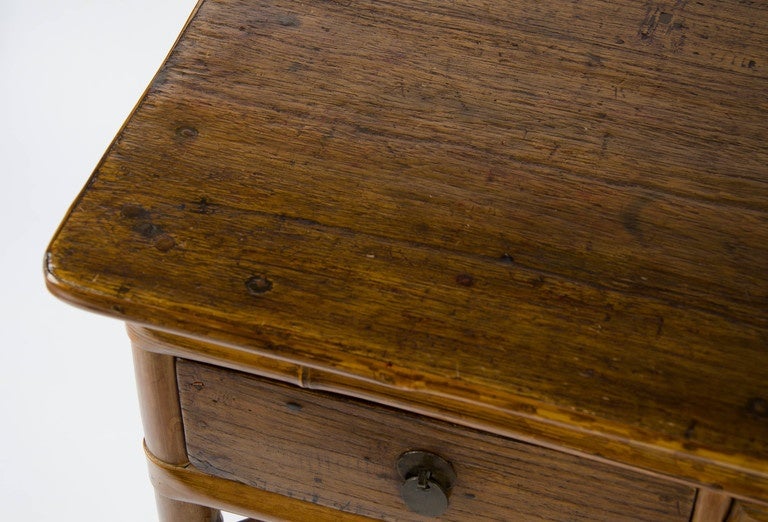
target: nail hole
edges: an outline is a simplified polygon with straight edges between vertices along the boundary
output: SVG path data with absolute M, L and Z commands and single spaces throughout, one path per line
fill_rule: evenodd
M 174 248 L 175 244 L 175 240 L 169 234 L 163 234 L 155 239 L 155 247 L 161 252 L 167 252 Z
M 253 295 L 260 295 L 270 291 L 273 286 L 273 282 L 263 275 L 257 275 L 249 278 L 245 283 L 247 290 Z
M 176 136 L 183 138 L 187 138 L 187 139 L 196 137 L 199 133 L 197 129 L 193 127 L 189 126 L 181 126 L 176 129 Z

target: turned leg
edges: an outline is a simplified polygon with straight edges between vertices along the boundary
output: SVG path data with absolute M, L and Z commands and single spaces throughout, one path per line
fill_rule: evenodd
M 173 465 L 184 465 L 188 463 L 175 371 L 175 359 L 171 356 L 153 353 L 144 350 L 134 344 L 133 351 L 137 385 L 147 450 L 160 460 Z M 160 522 L 221 522 L 221 515 L 218 510 L 179 501 L 157 494 L 157 503 Z

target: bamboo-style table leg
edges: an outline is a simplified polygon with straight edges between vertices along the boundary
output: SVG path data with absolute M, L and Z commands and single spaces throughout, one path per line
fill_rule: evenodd
M 145 351 L 134 343 L 133 347 L 134 363 L 146 448 L 157 458 L 171 465 L 184 465 L 188 463 L 175 371 L 175 359 L 170 356 Z M 168 498 L 157 494 L 157 505 L 160 522 L 220 522 L 223 518 L 218 510 Z

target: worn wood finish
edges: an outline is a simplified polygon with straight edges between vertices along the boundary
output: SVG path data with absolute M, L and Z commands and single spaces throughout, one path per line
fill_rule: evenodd
M 329 394 L 313 392 L 213 366 L 180 360 L 177 368 L 190 462 L 201 471 L 287 496 L 375 518 L 387 520 L 423 519 L 408 511 L 399 495 L 399 479 L 394 466 L 398 456 L 407 450 L 420 449 L 437 453 L 452 463 L 458 478 L 451 497 L 451 506 L 440 520 L 535 520 L 689 521 L 695 489 L 648 478 L 642 475 L 433 420 Z
M 205 507 L 195 504 L 176 500 L 168 498 L 156 492 L 156 499 L 158 518 L 159 522 L 223 522 L 223 518 L 219 510 Z
M 685 479 L 679 476 L 661 475 L 638 467 L 640 463 L 659 469 L 668 468 L 673 455 L 661 453 L 659 461 L 650 462 L 642 460 L 645 456 L 640 446 L 633 443 L 604 444 L 602 457 L 572 451 L 567 444 L 571 431 L 546 424 L 540 424 L 535 416 L 529 415 L 510 418 L 507 412 L 488 405 L 473 405 L 469 411 L 467 403 L 450 397 L 438 397 L 413 390 L 405 391 L 368 382 L 364 382 L 341 375 L 270 358 L 256 354 L 251 351 L 195 340 L 130 324 L 128 331 L 134 344 L 144 349 L 219 366 L 288 383 L 313 390 L 337 393 L 349 397 L 353 397 L 447 421 L 452 423 L 534 444 L 538 446 L 565 451 L 583 458 L 633 470 L 670 481 L 685 483 Z M 635 466 L 627 466 L 610 458 L 615 450 L 635 458 Z M 518 404 L 518 408 L 524 410 L 527 404 Z M 708 469 L 708 473 L 716 473 L 717 469 Z M 698 515 L 705 512 L 703 504 Z M 580 437 L 592 436 L 587 432 Z
M 703 489 L 697 494 L 693 516 L 690 522 L 723 522 L 728 514 L 732 504 L 732 500 L 726 493 Z
M 286 497 L 278 494 L 250 487 L 241 483 L 202 473 L 191 466 L 175 466 L 164 462 L 147 452 L 150 478 L 156 490 L 165 497 L 181 500 L 186 503 L 211 505 L 223 511 L 239 513 L 266 522 L 286 521 L 341 522 L 371 522 L 369 518 Z
M 146 445 L 153 454 L 169 464 L 184 465 L 188 464 L 176 379 L 175 359 L 170 356 L 145 351 L 134 345 L 133 356 Z M 156 492 L 159 522 L 221 522 L 221 516 L 218 510 L 174 500 Z
M 752 2 L 649 2 L 584 0 L 577 3 L 384 1 L 343 2 L 207 0 L 201 6 L 131 118 L 116 139 L 50 247 L 45 267 L 50 288 L 64 299 L 96 311 L 338 375 L 351 381 L 465 403 L 467 418 L 493 407 L 514 429 L 530 420 L 545 440 L 559 440 L 570 449 L 717 487 L 741 496 L 768 500 L 768 173 L 768 89 L 768 8 Z
M 728 522 L 768 522 L 768 506 L 752 504 L 739 501 L 735 501 Z
M 134 345 L 133 356 L 137 387 L 146 444 L 153 453 L 170 464 L 184 464 L 188 462 L 176 381 L 175 361 L 173 357 L 146 351 Z

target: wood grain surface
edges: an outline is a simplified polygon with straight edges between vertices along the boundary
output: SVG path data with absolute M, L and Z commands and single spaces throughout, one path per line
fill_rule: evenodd
M 768 522 L 768 507 L 736 501 L 727 522 Z
M 469 417 L 474 403 L 488 405 L 511 417 L 527 415 L 568 433 L 567 447 L 598 456 L 610 445 L 609 459 L 687 478 L 752 498 L 768 499 L 768 134 L 768 7 L 760 2 L 506 1 L 208 1 L 202 4 L 125 127 L 120 132 L 51 245 L 45 265 L 50 289 L 65 299 L 100 312 L 384 386 L 465 401 Z M 641 449 L 627 453 L 615 448 L 631 441 Z
M 274 493 L 253 488 L 244 484 L 203 473 L 191 466 L 180 466 L 169 464 L 157 458 L 147 450 L 149 474 L 156 491 L 165 498 L 171 498 L 189 504 L 209 505 L 227 512 L 237 513 L 254 518 L 258 522 L 282 522 L 305 521 L 328 522 L 371 522 L 369 518 L 290 498 Z M 184 518 L 173 521 L 185 522 Z
M 694 506 L 694 512 L 691 518 L 690 522 L 724 522 L 731 509 L 734 500 L 727 494 L 720 491 L 702 489 L 697 492 L 696 499 Z
M 188 465 L 188 460 L 184 435 L 175 368 L 176 363 L 173 357 L 145 351 L 134 346 L 133 356 L 144 435 L 144 444 L 152 454 L 170 465 Z M 223 522 L 221 514 L 218 510 L 203 506 L 181 502 L 175 499 L 168 498 L 156 491 L 156 502 L 159 522 Z
M 450 461 L 457 475 L 448 510 L 439 519 L 457 521 L 477 520 L 668 521 L 689 521 L 696 490 L 552 451 L 390 409 L 329 394 L 313 392 L 221 368 L 180 360 L 177 367 L 182 408 L 190 462 L 201 471 L 291 497 L 382 520 L 428 520 L 409 511 L 399 496 L 400 481 L 394 464 L 401 453 L 416 449 L 433 452 Z

